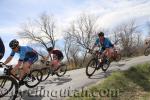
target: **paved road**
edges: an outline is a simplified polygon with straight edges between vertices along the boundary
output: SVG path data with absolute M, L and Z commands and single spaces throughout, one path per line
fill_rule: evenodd
M 66 98 L 64 97 L 71 96 L 69 97 L 73 96 L 74 93 L 78 93 L 80 89 L 86 90 L 86 88 L 87 86 L 101 82 L 101 80 L 102 80 L 108 76 L 111 75 L 111 72 L 121 70 L 126 70 L 130 67 L 134 65 L 150 61 L 150 56 L 139 56 L 141 57 L 132 58 L 125 60 L 119 61 L 121 62 L 115 62 L 111 63 L 110 67 L 106 73 L 105 73 L 100 70 L 97 71 L 90 79 L 86 76 L 85 72 L 85 68 L 69 71 L 68 71 L 64 77 L 59 78 L 56 76 L 50 77 L 45 81 L 39 84 L 39 86 L 35 88 L 29 89 L 28 88 L 24 86 L 20 88 L 20 91 L 22 91 L 18 97 L 17 100 L 63 100 Z M 9 99 L 2 98 L 1 100 L 7 100 Z

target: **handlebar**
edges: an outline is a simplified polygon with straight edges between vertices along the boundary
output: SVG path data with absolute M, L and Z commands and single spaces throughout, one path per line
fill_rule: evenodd
M 0 64 L 5 65 L 3 62 L 0 62 Z
M 0 62 L 0 67 L 4 67 L 1 65 L 5 65 L 5 67 L 10 68 L 12 68 L 12 65 L 7 65 L 2 62 Z

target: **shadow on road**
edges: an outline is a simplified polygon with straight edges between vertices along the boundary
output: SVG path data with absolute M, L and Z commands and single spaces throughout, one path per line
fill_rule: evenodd
M 116 64 L 116 66 L 121 67 L 125 65 L 126 64 L 118 64 L 120 63 Z
M 94 75 L 89 78 L 91 79 L 100 79 L 105 78 L 111 75 L 111 73 L 117 71 L 121 69 L 117 69 L 115 70 L 108 70 L 108 71 L 95 74 Z M 99 71 L 99 70 L 98 69 L 98 71 Z
M 69 82 L 73 79 L 69 77 L 71 76 L 67 75 L 66 75 L 62 77 L 53 78 L 49 80 L 44 81 L 42 84 L 46 85 L 47 84 L 52 84 L 61 85 L 65 83 Z

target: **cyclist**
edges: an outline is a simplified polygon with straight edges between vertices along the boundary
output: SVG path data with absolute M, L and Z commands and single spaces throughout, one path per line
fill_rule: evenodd
M 102 57 L 103 55 L 107 55 L 106 56 L 109 60 L 113 55 L 113 45 L 109 39 L 105 37 L 104 38 L 104 33 L 103 32 L 99 32 L 98 34 L 98 38 L 96 39 L 95 43 L 92 48 L 92 51 L 95 47 L 99 46 L 97 47 L 101 47 L 99 52 L 102 53 Z
M 1 38 L 0 39 L 0 61 L 3 57 L 5 52 L 5 47 L 3 42 Z
M 53 54 L 51 63 L 49 64 L 52 66 L 52 70 L 55 71 L 59 68 L 60 64 L 60 63 L 63 59 L 64 58 L 63 53 L 59 50 L 54 50 L 54 48 L 53 47 L 49 47 L 47 50 L 49 54 L 45 59 L 46 60 L 48 60 L 49 56 L 50 58 L 52 53 Z
M 15 53 L 18 53 L 20 57 L 17 64 L 15 66 L 12 70 L 11 73 L 15 75 L 16 71 L 17 69 L 18 71 L 18 69 L 22 64 L 22 69 L 20 73 L 21 73 L 19 77 L 20 81 L 22 79 L 24 75 L 30 72 L 30 66 L 35 62 L 38 60 L 38 56 L 37 52 L 30 47 L 28 46 L 20 46 L 18 41 L 15 39 L 14 39 L 9 43 L 9 47 L 13 50 L 12 51 L 10 55 L 6 60 L 4 63 L 5 64 L 9 63 L 12 59 L 14 57 Z

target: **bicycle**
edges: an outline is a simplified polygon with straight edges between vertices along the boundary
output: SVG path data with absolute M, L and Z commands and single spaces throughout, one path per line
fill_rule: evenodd
M 145 48 L 144 53 L 144 55 L 147 56 L 150 54 L 150 45 L 149 45 Z M 147 42 L 146 44 L 148 44 Z
M 98 50 L 94 52 L 93 51 L 88 53 L 92 54 L 92 58 L 88 63 L 86 67 L 86 75 L 90 78 L 95 72 L 95 71 L 100 69 L 101 67 L 103 71 L 106 72 L 110 65 L 110 61 L 104 54 L 103 58 L 101 54 Z M 101 59 L 101 63 L 100 61 Z
M 55 73 L 58 77 L 62 77 L 67 71 L 67 65 L 63 63 L 61 63 L 59 67 L 57 69 L 53 70 L 51 66 L 50 68 L 50 61 L 47 61 L 41 60 L 41 62 L 46 64 L 46 66 L 49 66 L 41 69 L 43 76 L 42 75 L 42 80 L 40 81 L 45 81 L 51 74 L 53 76 Z
M 116 45 L 118 41 L 117 40 L 114 44 L 113 51 L 113 55 L 112 60 L 117 62 L 121 60 L 121 56 L 120 49 L 116 47 Z
M 2 62 L 0 62 L 0 67 L 4 68 L 3 69 L 3 72 L 1 76 L 0 77 L 0 89 L 1 87 L 0 92 L 0 98 L 3 97 L 9 93 L 13 87 L 14 85 L 15 89 L 15 94 L 13 96 L 13 100 L 15 100 L 15 97 L 16 99 L 18 92 L 18 88 L 19 90 L 20 86 L 25 85 L 29 88 L 32 88 L 36 86 L 41 82 L 42 76 L 42 72 L 38 69 L 31 70 L 29 74 L 23 75 L 25 76 L 21 79 L 23 80 L 19 80 L 19 79 L 15 74 L 14 76 L 11 72 L 12 68 L 13 70 L 12 65 L 6 65 Z M 25 80 L 26 77 L 27 79 L 27 77 L 31 79 L 32 80 Z M 6 91 L 2 92 L 2 90 L 3 89 Z M 35 82 L 34 84 L 30 84 L 34 82 Z M 8 88 L 8 85 L 10 85 L 10 87 Z M 6 88 L 7 88 L 9 89 L 6 89 L 5 88 L 6 85 Z M 11 84 L 8 84 L 9 83 Z

